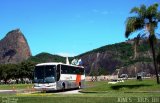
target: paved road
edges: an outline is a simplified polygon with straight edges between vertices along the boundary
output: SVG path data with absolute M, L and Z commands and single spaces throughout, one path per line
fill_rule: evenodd
M 0 94 L 16 94 L 16 91 L 12 90 L 0 90 Z
M 81 91 L 79 89 L 77 90 L 69 90 L 61 92 L 56 92 L 53 94 L 82 94 L 78 91 Z
M 81 91 L 78 89 L 75 89 L 73 90 L 58 91 L 50 92 L 48 93 L 59 94 L 82 94 L 78 91 Z M 0 90 L 0 94 L 16 94 L 17 92 L 22 93 L 28 93 L 23 91 L 25 90 L 18 91 L 10 90 L 9 90 Z M 31 92 L 27 92 L 30 94 Z M 32 92 L 32 93 L 33 93 L 34 92 Z

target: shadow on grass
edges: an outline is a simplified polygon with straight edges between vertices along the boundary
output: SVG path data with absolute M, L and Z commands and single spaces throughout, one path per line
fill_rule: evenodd
M 146 87 L 152 86 L 153 85 L 142 84 L 128 85 L 124 84 L 126 85 L 121 85 L 123 84 L 119 85 L 115 85 L 111 86 L 111 89 L 116 90 L 118 90 L 122 88 L 135 89 L 135 88 Z
M 54 90 L 46 91 L 43 93 L 57 93 L 70 91 L 77 90 L 80 88 L 71 88 L 71 89 L 59 90 Z

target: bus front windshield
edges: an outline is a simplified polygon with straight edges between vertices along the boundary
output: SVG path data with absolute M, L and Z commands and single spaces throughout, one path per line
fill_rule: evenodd
M 55 82 L 55 72 L 56 66 L 54 65 L 50 65 L 52 66 L 37 66 L 35 67 L 34 76 L 34 82 L 37 83 L 51 83 Z

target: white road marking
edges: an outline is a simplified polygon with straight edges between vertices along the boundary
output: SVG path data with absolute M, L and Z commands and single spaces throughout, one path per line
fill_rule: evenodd
M 14 90 L 0 90 L 0 92 L 12 92 Z
M 81 94 L 79 91 L 81 90 L 69 90 L 71 91 L 67 91 L 55 93 L 53 94 Z

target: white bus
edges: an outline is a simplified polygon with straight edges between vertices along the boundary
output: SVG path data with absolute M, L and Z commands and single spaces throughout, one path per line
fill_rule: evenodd
M 38 64 L 35 66 L 34 75 L 34 88 L 37 90 L 43 91 L 58 90 L 68 89 L 75 88 L 82 88 L 84 87 L 85 75 L 84 67 L 82 66 L 78 66 L 67 64 L 52 62 L 54 63 L 42 63 Z

